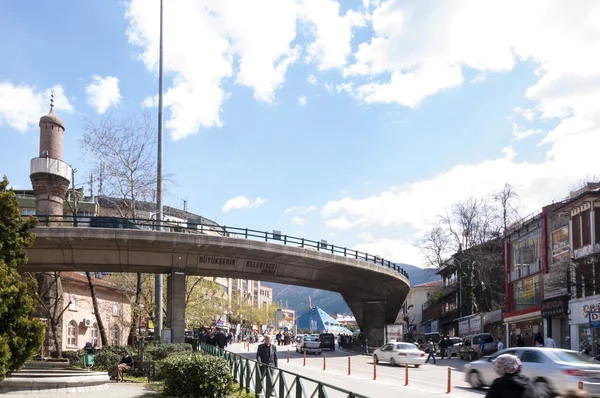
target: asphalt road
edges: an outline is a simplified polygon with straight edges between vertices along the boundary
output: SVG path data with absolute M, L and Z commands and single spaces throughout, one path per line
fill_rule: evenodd
M 455 359 L 438 360 L 436 365 L 426 364 L 417 369 L 409 366 L 409 384 L 405 387 L 405 367 L 393 367 L 383 363 L 378 364 L 376 368 L 376 380 L 373 380 L 374 372 L 372 356 L 363 356 L 338 350 L 333 352 L 323 351 L 322 355 L 307 354 L 306 367 L 302 354 L 295 353 L 295 346 L 278 346 L 279 368 L 315 380 L 335 386 L 372 398 L 400 396 L 399 394 L 408 393 L 415 398 L 439 396 L 452 397 L 484 397 L 486 392 L 471 389 L 464 380 L 462 368 L 466 362 Z M 258 344 L 250 345 L 250 351 L 243 348 L 242 344 L 232 344 L 227 350 L 255 359 Z M 451 393 L 447 395 L 448 368 L 451 368 Z M 346 395 L 327 390 L 327 396 L 332 398 L 337 397 L 345 397 Z M 317 383 L 303 382 L 304 387 L 311 389 L 310 396 Z M 289 386 L 294 381 L 292 376 L 286 375 L 286 382 Z M 351 362 L 351 375 L 348 375 L 348 357 Z M 326 357 L 326 370 L 323 370 L 324 357 Z M 289 364 L 287 360 L 288 349 L 290 357 Z

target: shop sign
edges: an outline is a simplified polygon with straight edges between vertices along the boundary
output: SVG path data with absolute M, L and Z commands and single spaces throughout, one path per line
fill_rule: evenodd
M 589 315 L 589 320 L 590 328 L 600 328 L 600 312 L 590 312 Z
M 596 303 L 596 304 L 587 305 L 583 305 L 582 308 L 582 310 L 584 317 L 588 317 L 590 312 L 600 312 L 600 303 Z
M 549 299 L 543 300 L 541 304 L 541 316 L 544 318 L 559 317 L 568 315 L 568 296 L 562 296 Z
M 555 263 L 568 259 L 570 247 L 569 241 L 568 226 L 564 226 L 552 232 L 551 236 L 552 240 L 552 262 Z
M 438 320 L 436 320 L 431 322 L 431 333 L 439 333 L 439 325 Z

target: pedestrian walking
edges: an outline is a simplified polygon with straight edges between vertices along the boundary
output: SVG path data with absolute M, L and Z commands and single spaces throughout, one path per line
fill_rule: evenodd
M 447 337 L 441 340 L 439 344 L 440 352 L 440 359 L 443 360 L 446 355 L 447 345 L 448 347 L 448 342 Z
M 256 359 L 260 364 L 260 372 L 262 376 L 262 379 L 266 380 L 266 383 L 272 383 L 272 380 L 268 376 L 268 370 L 269 366 L 273 367 L 277 367 L 278 363 L 277 350 L 275 346 L 271 344 L 271 338 L 268 334 L 265 337 L 264 343 L 260 344 L 258 347 L 256 355 Z M 263 388 L 261 379 L 257 377 L 256 391 L 259 395 L 261 393 Z
M 367 338 L 364 338 L 362 346 L 362 355 L 369 355 L 368 348 L 368 343 L 369 343 Z
M 501 338 L 499 336 L 497 346 L 497 351 L 502 351 L 504 349 L 504 345 Z
M 428 362 L 431 357 L 433 361 L 433 364 L 436 364 L 435 351 L 435 346 L 432 340 L 433 339 L 429 339 L 428 345 L 429 349 L 429 354 L 425 362 L 425 363 L 429 363 Z
M 554 340 L 551 335 L 551 333 L 548 333 L 548 335 L 545 341 L 545 342 L 544 346 L 550 348 L 556 348 L 556 344 Z

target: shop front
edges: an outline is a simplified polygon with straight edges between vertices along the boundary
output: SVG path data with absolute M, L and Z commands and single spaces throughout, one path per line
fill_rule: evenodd
M 578 351 L 584 351 L 591 355 L 596 356 L 600 354 L 600 328 L 596 328 L 594 324 L 590 325 L 590 313 L 596 313 L 600 312 L 600 294 L 583 299 L 575 299 L 569 301 L 569 314 L 571 341 L 570 349 Z
M 534 340 L 537 335 L 544 337 L 544 324 L 539 307 L 529 310 L 521 311 L 505 314 L 504 318 L 504 322 L 506 329 L 508 347 L 517 347 L 520 340 L 523 346 L 530 347 L 535 345 Z
M 569 302 L 569 295 L 562 295 L 564 296 L 555 297 L 543 300 L 541 304 L 541 315 L 544 320 L 545 337 L 551 336 L 555 341 L 557 348 L 571 349 L 570 329 L 568 320 Z

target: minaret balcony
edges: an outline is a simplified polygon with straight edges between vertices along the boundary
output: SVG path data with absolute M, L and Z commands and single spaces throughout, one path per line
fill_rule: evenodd
M 30 174 L 44 173 L 58 176 L 70 181 L 72 170 L 71 166 L 61 160 L 56 159 L 47 157 L 43 157 L 39 158 L 33 158 L 30 163 Z

